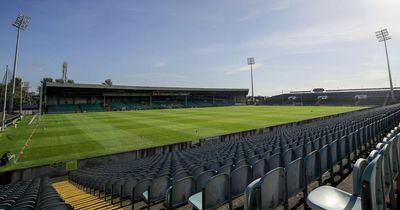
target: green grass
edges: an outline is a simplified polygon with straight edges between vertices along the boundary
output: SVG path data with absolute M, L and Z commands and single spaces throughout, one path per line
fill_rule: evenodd
M 224 107 L 202 108 L 158 110 L 115 112 L 89 113 L 63 114 L 44 115 L 40 124 L 35 122 L 28 126 L 30 117 L 26 117 L 19 123 L 17 128 L 8 128 L 0 137 L 0 155 L 9 150 L 17 155 L 31 135 L 31 140 L 16 164 L 0 168 L 1 171 L 53 163 L 58 161 L 73 160 L 118 152 L 138 149 L 186 141 L 195 141 L 201 138 L 251 129 L 275 125 L 356 110 L 365 107 L 348 107 L 306 106 L 302 107 L 284 106 L 238 106 L 234 107 Z

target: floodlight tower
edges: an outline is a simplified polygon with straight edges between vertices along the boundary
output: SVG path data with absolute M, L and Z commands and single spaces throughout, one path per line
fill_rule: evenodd
M 8 66 L 7 64 L 6 68 L 5 83 L 3 105 L 2 120 L 1 131 L 4 131 L 5 129 L 5 124 L 6 112 L 7 96 L 8 80 L 8 73 L 9 71 Z
M 251 67 L 255 64 L 255 60 L 254 57 L 251 57 L 247 59 L 248 65 L 250 65 L 251 73 L 251 81 L 252 97 L 252 103 L 255 104 L 254 92 L 253 79 L 253 67 Z
M 13 79 L 12 92 L 10 100 L 9 111 L 11 111 L 13 110 L 14 102 L 15 88 L 16 74 L 18 59 L 19 48 L 20 32 L 21 30 L 25 30 L 26 29 L 31 18 L 28 16 L 21 14 L 19 14 L 16 19 L 14 23 L 11 25 L 17 28 L 17 37 L 15 55 L 14 59 L 13 74 Z
M 384 42 L 385 49 L 386 55 L 387 64 L 389 77 L 390 87 L 391 103 L 395 103 L 396 99 L 395 101 L 393 86 L 391 73 L 389 61 L 387 46 L 386 41 L 390 39 L 392 39 L 391 38 L 388 33 L 388 31 L 387 29 L 383 29 L 376 32 L 375 33 L 377 38 L 379 42 Z

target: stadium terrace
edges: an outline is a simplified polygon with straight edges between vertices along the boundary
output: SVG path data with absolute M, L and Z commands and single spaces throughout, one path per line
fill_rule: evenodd
M 246 104 L 246 97 L 249 89 L 210 88 L 194 88 L 172 87 L 125 86 L 118 85 L 82 84 L 75 84 L 47 82 L 44 87 L 44 106 L 47 113 L 89 112 L 93 111 L 126 110 L 158 109 L 167 108 L 202 107 L 219 106 L 242 105 Z

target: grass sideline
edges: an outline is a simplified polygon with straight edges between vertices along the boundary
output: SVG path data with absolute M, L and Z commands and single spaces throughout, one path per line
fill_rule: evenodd
M 5 171 L 54 163 L 58 161 L 75 160 L 90 157 L 157 146 L 191 140 L 196 141 L 201 138 L 252 129 L 298 121 L 362 109 L 367 107 L 358 107 L 308 106 L 234 106 L 228 107 L 193 108 L 179 109 L 130 111 L 63 114 L 44 115 L 39 125 L 36 120 L 29 126 L 30 117 L 26 117 L 18 123 L 18 128 L 8 128 L 4 133 L 0 134 L 0 154 L 9 151 L 18 154 L 31 135 L 31 140 L 16 164 L 11 164 L 5 167 L 1 167 L 0 171 Z

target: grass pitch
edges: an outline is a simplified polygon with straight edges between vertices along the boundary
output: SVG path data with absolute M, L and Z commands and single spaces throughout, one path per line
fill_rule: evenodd
M 62 114 L 44 115 L 40 124 L 35 122 L 28 126 L 31 117 L 26 117 L 19 123 L 17 128 L 8 128 L 0 137 L 0 155 L 9 150 L 19 156 L 16 164 L 0 168 L 1 171 L 53 163 L 58 161 L 73 160 L 118 152 L 138 149 L 191 140 L 195 141 L 201 138 L 251 129 L 281 124 L 361 109 L 364 107 L 295 106 L 235 106 L 231 107 L 220 107 L 156 110 L 113 112 Z M 19 155 L 22 150 L 23 154 Z

